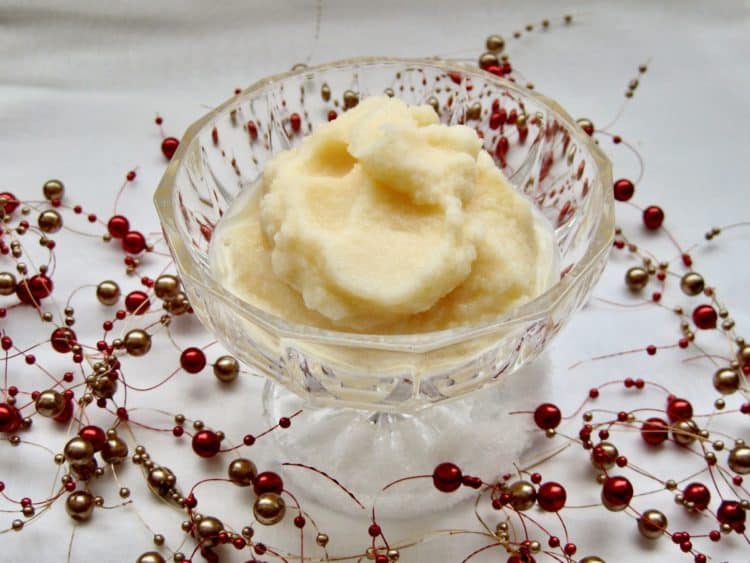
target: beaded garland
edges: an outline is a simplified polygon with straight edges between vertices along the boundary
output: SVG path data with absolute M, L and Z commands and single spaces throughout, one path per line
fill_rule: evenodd
M 372 561 L 386 563 L 408 559 L 408 548 L 416 543 L 450 536 L 430 531 L 414 542 L 388 541 L 389 525 L 377 519 L 376 507 L 369 507 L 371 518 L 362 531 L 362 552 L 355 554 L 329 554 L 328 545 L 336 531 L 323 532 L 278 471 L 262 470 L 247 456 L 247 449 L 271 432 L 291 431 L 303 411 L 290 413 L 262 432 L 232 438 L 182 414 L 170 413 L 171 422 L 161 429 L 140 423 L 126 391 L 158 392 L 167 379 L 202 375 L 209 366 L 221 386 L 247 373 L 231 355 L 212 356 L 208 346 L 182 348 L 175 370 L 147 389 L 130 385 L 120 359 L 148 355 L 155 338 L 171 338 L 172 323 L 191 323 L 192 310 L 178 278 L 171 273 L 139 278 L 142 288 L 123 294 L 120 280 L 96 280 L 75 290 L 113 311 L 102 323 L 103 336 L 95 342 L 81 342 L 73 328 L 78 320 L 70 297 L 56 294 L 54 269 L 77 265 L 56 263 L 54 233 L 73 236 L 84 221 L 96 226 L 124 265 L 124 279 L 138 275 L 143 262 L 163 260 L 165 273 L 170 267 L 160 239 L 146 235 L 116 211 L 119 198 L 139 176 L 131 169 L 115 198 L 115 213 L 105 220 L 73 203 L 61 180 L 50 180 L 42 186 L 42 201 L 20 201 L 11 191 L 0 194 L 2 272 L 0 278 L 3 362 L 6 368 L 0 412 L 0 438 L 16 448 L 42 447 L 61 470 L 53 495 L 0 487 L 4 508 L 13 515 L 9 523 L 0 523 L 0 533 L 21 532 L 59 501 L 75 525 L 95 520 L 100 510 L 132 503 L 130 488 L 119 486 L 117 475 L 126 464 L 140 467 L 145 488 L 184 515 L 185 542 L 172 548 L 158 532 L 137 560 L 141 563 L 219 561 L 224 550 L 235 549 L 248 560 Z M 569 485 L 543 477 L 547 460 L 487 483 L 448 460 L 419 474 L 383 484 L 384 494 L 395 494 L 403 481 L 417 480 L 447 495 L 465 487 L 476 490 L 476 521 L 451 534 L 476 533 L 487 543 L 465 556 L 464 562 L 491 550 L 499 550 L 507 563 L 533 562 L 537 560 L 601 562 L 607 554 L 580 556 L 585 549 L 570 538 L 563 517 L 568 510 L 606 510 L 619 513 L 647 540 L 668 541 L 697 563 L 703 563 L 729 534 L 749 544 L 745 524 L 750 502 L 743 476 L 750 473 L 750 446 L 739 437 L 711 430 L 713 418 L 735 419 L 738 429 L 749 414 L 750 345 L 735 331 L 735 325 L 717 292 L 692 265 L 697 246 L 685 251 L 665 227 L 668 218 L 660 205 L 635 206 L 639 179 L 620 178 L 613 183 L 614 199 L 641 212 L 643 228 L 668 239 L 678 251 L 677 265 L 657 259 L 635 241 L 642 237 L 617 229 L 614 247 L 638 260 L 624 272 L 624 281 L 637 303 L 613 305 L 659 307 L 677 318 L 680 331 L 675 342 L 590 358 L 594 362 L 631 353 L 651 356 L 671 348 L 714 363 L 709 384 L 718 396 L 708 413 L 654 381 L 631 377 L 609 381 L 588 390 L 578 409 L 568 413 L 549 401 L 516 416 L 531 416 L 542 435 L 570 446 L 593 470 L 591 486 L 598 490 L 598 505 L 577 505 L 571 502 L 578 492 Z M 178 440 L 189 440 L 196 457 L 221 459 L 226 468 L 224 478 L 208 477 L 191 484 L 179 482 L 178 473 L 160 465 L 145 446 L 150 432 L 169 432 Z M 216 481 L 253 491 L 252 520 L 237 526 L 198 511 L 202 485 Z M 485 71 L 516 81 L 522 80 L 504 49 L 527 33 L 573 23 L 572 16 L 530 24 L 506 38 L 491 34 L 477 63 Z M 652 452 L 671 449 L 704 465 L 693 475 L 662 478 L 649 471 L 646 456 L 623 455 L 634 450 L 633 441 L 638 439 Z M 502 162 L 515 143 L 523 143 L 528 132 L 525 116 L 505 114 L 501 107 L 489 116 L 491 127 L 502 132 L 494 154 Z M 14 313 L 22 306 L 38 311 L 40 343 L 23 349 L 14 343 Z M 703 515 L 689 530 L 670 527 L 671 514 L 662 508 L 636 509 L 660 493 L 673 496 L 677 511 Z M 262 541 L 264 527 L 284 523 L 299 539 L 299 551 L 291 553 Z M 49 375 L 48 389 L 26 388 L 22 378 L 8 375 L 8 367 L 21 361 Z M 55 424 L 69 433 L 60 444 L 35 444 L 34 425 Z M 619 136 L 597 128 L 590 119 L 577 120 L 587 134 L 636 150 Z M 347 89 L 328 112 L 329 121 L 358 103 L 358 94 Z M 318 474 L 361 506 L 361 502 L 324 468 L 281 463 Z M 165 134 L 161 115 L 154 118 L 162 136 L 160 150 L 168 161 L 176 152 L 180 140 Z M 50 353 L 69 357 L 70 369 L 58 377 L 42 365 Z M 730 346 L 731 354 L 715 352 L 701 342 L 701 334 L 713 330 Z M 33 235 L 47 254 L 47 262 L 34 266 L 25 246 Z M 642 407 L 626 410 L 615 408 L 621 392 L 642 396 Z M 691 310 L 665 303 L 677 290 L 696 302 Z M 632 98 L 647 67 L 643 64 L 625 91 L 626 102 Z M 108 424 L 89 424 L 88 410 L 97 408 L 108 414 Z M 708 230 L 705 245 L 729 229 L 748 226 L 743 223 Z M 302 128 L 302 117 L 292 113 L 288 124 L 295 133 Z M 259 135 L 251 121 L 245 127 L 251 140 Z M 94 481 L 104 483 L 102 496 L 92 493 Z M 325 102 L 337 96 L 326 87 L 320 93 Z M 57 319 L 53 303 L 66 302 Z M 127 322 L 128 332 L 117 332 Z

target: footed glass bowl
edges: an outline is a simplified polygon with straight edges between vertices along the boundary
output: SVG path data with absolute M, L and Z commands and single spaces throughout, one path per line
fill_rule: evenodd
M 163 230 L 195 313 L 212 333 L 241 360 L 312 404 L 367 409 L 380 412 L 408 413 L 455 398 L 505 378 L 538 355 L 588 297 L 603 268 L 613 239 L 614 217 L 610 163 L 587 134 L 553 101 L 475 67 L 433 60 L 361 58 L 293 70 L 261 80 L 189 126 L 154 196 Z M 469 124 L 481 133 L 486 148 L 515 187 L 531 201 L 552 224 L 560 258 L 559 281 L 540 296 L 496 318 L 473 325 L 427 333 L 403 335 L 353 334 L 294 324 L 252 306 L 225 289 L 209 267 L 209 247 L 213 231 L 225 211 L 243 190 L 252 189 L 271 156 L 300 142 L 304 136 L 329 119 L 329 112 L 341 113 L 363 97 L 387 93 L 412 104 L 433 104 L 445 124 Z

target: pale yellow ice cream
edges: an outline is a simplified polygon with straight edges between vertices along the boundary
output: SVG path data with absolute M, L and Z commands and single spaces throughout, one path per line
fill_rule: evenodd
M 493 162 L 475 131 L 467 126 L 443 126 L 431 106 L 410 107 L 398 99 L 370 97 L 329 124 L 321 125 L 295 148 L 280 153 L 266 164 L 259 193 L 237 202 L 215 234 L 211 258 L 225 284 L 240 297 L 291 322 L 356 332 L 409 333 L 437 330 L 478 321 L 499 314 L 541 292 L 549 283 L 552 258 L 551 241 L 525 199 L 516 193 Z

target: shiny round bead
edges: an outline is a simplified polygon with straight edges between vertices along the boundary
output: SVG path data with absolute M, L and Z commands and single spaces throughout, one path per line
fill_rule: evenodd
M 750 448 L 746 445 L 738 445 L 729 452 L 728 463 L 731 470 L 738 474 L 744 475 L 750 473 Z
M 196 524 L 196 531 L 199 537 L 207 540 L 214 539 L 224 530 L 223 523 L 217 518 L 210 516 L 205 516 Z
M 602 488 L 601 498 L 603 503 L 606 508 L 612 511 L 620 511 L 625 509 L 629 504 L 633 496 L 633 486 L 627 478 L 620 476 L 614 476 L 606 479 Z
M 166 137 L 161 144 L 161 149 L 162 153 L 167 160 L 171 160 L 179 145 L 179 140 L 174 137 Z
M 64 454 L 68 462 L 72 464 L 84 464 L 90 461 L 93 457 L 95 452 L 92 444 L 80 437 L 74 437 L 67 442 L 64 449 Z
M 462 484 L 462 473 L 459 467 L 452 463 L 445 462 L 436 466 L 433 472 L 432 477 L 434 486 L 440 491 L 446 493 L 452 492 L 458 489 Z
M 76 342 L 77 336 L 73 330 L 67 327 L 57 327 L 52 333 L 50 339 L 50 343 L 53 349 L 60 353 L 67 353 L 71 351 L 73 346 Z
M 618 201 L 622 201 L 622 202 L 630 200 L 634 196 L 635 186 L 631 181 L 627 179 L 618 179 L 614 184 L 613 188 L 614 194 L 614 198 Z
M 631 290 L 636 291 L 643 289 L 648 284 L 649 278 L 649 274 L 647 270 L 641 267 L 632 267 L 627 270 L 625 277 L 626 286 Z
M 175 298 L 179 292 L 180 288 L 180 281 L 176 276 L 169 274 L 164 274 L 158 277 L 157 277 L 154 283 L 154 292 L 157 297 L 161 299 L 167 300 Z
M 130 254 L 138 254 L 142 252 L 146 249 L 146 240 L 143 234 L 137 231 L 128 231 L 122 238 L 122 247 L 124 251 Z
M 37 274 L 28 279 L 23 280 L 17 284 L 15 289 L 16 295 L 21 302 L 28 305 L 33 305 L 37 304 L 43 299 L 51 295 L 54 288 L 54 284 L 50 278 L 43 274 Z
M 670 420 L 673 422 L 690 420 L 693 415 L 693 409 L 691 403 L 684 399 L 679 398 L 675 398 L 670 400 L 667 407 L 667 414 Z
M 555 428 L 560 424 L 562 416 L 560 410 L 556 405 L 549 403 L 544 403 L 537 407 L 534 412 L 534 423 L 541 429 L 546 430 Z
M 213 372 L 218 380 L 224 383 L 229 383 L 235 380 L 239 374 L 240 366 L 236 358 L 229 355 L 225 355 L 218 358 L 213 365 Z
M 683 420 L 673 424 L 672 429 L 672 437 L 677 444 L 684 446 L 690 445 L 699 435 L 699 429 L 693 420 Z
M 614 466 L 619 455 L 617 448 L 612 444 L 608 442 L 601 442 L 593 447 L 591 453 L 591 461 L 594 468 L 602 470 L 610 469 Z
M 653 417 L 646 420 L 641 427 L 641 438 L 648 444 L 654 446 L 659 445 L 668 439 L 669 435 L 669 427 L 667 422 L 657 417 Z
M 657 539 L 661 537 L 668 527 L 668 521 L 666 516 L 659 510 L 652 509 L 644 511 L 638 520 L 638 529 L 642 536 L 649 539 Z
M 276 493 L 272 492 L 266 492 L 259 495 L 253 506 L 253 512 L 255 517 L 258 522 L 264 525 L 273 525 L 281 521 L 285 514 L 286 506 L 283 498 Z
M 258 495 L 268 492 L 272 492 L 278 494 L 282 494 L 284 487 L 283 481 L 279 475 L 274 472 L 266 471 L 257 475 L 253 483 L 254 492 Z
M 16 292 L 16 285 L 17 285 L 15 276 L 9 272 L 0 272 L 0 295 L 6 296 L 11 295 Z
M 121 215 L 114 215 L 109 220 L 107 224 L 107 231 L 112 238 L 121 239 L 129 232 L 130 224 L 128 219 Z
M 60 180 L 55 179 L 51 179 L 43 184 L 43 192 L 45 199 L 50 200 L 58 200 L 62 199 L 65 190 L 64 185 Z
M 701 294 L 705 288 L 705 282 L 703 278 L 700 274 L 693 272 L 688 272 L 682 276 L 680 284 L 681 289 L 687 296 L 695 296 Z
M 142 291 L 137 290 L 129 293 L 128 294 L 125 299 L 125 308 L 127 312 L 136 315 L 141 315 L 147 312 L 150 307 L 150 301 L 147 294 Z
M 549 512 L 557 512 L 564 507 L 567 497 L 566 491 L 564 487 L 558 483 L 554 482 L 546 482 L 540 486 L 537 492 L 537 502 L 542 509 Z
M 38 226 L 41 231 L 47 234 L 52 234 L 57 232 L 63 227 L 63 220 L 59 213 L 55 210 L 49 209 L 41 212 L 38 218 Z
M 496 54 L 492 52 L 484 52 L 479 58 L 478 64 L 480 68 L 485 69 L 491 66 L 496 66 L 500 64 L 498 58 Z
M 652 205 L 643 210 L 643 222 L 646 228 L 650 230 L 657 230 L 662 226 L 664 219 L 664 212 L 660 207 Z
M 721 503 L 717 512 L 717 518 L 720 523 L 728 525 L 735 529 L 744 524 L 746 517 L 746 512 L 745 510 L 738 501 L 726 500 Z
M 80 490 L 72 493 L 67 497 L 65 506 L 67 512 L 72 519 L 76 521 L 81 522 L 88 520 L 91 516 L 95 505 L 94 502 L 94 497 L 87 491 Z
M 709 489 L 701 483 L 690 483 L 684 488 L 682 493 L 683 495 L 684 501 L 692 503 L 694 508 L 699 511 L 707 508 L 711 499 L 711 494 Z
M 93 425 L 88 425 L 83 427 L 79 431 L 79 436 L 91 444 L 96 452 L 101 451 L 106 442 L 107 438 L 104 430 L 97 426 Z
M 740 385 L 741 380 L 738 372 L 735 370 L 727 368 L 720 368 L 714 373 L 713 380 L 713 387 L 720 393 L 726 395 L 731 394 L 737 391 Z
M 192 441 L 192 447 L 194 452 L 201 457 L 208 458 L 215 456 L 220 451 L 221 441 L 217 433 L 210 430 L 201 430 L 194 435 Z
M 180 364 L 182 368 L 189 373 L 196 374 L 203 370 L 207 362 L 205 354 L 201 349 L 194 347 L 189 347 L 182 352 L 180 358 Z
M 695 325 L 700 329 L 707 330 L 716 328 L 718 317 L 717 313 L 713 306 L 707 304 L 703 304 L 695 308 L 692 314 L 692 318 Z
M 151 336 L 146 331 L 139 329 L 134 329 L 125 334 L 124 341 L 125 348 L 129 355 L 139 357 L 148 353 L 151 348 Z
M 108 437 L 102 448 L 101 453 L 102 459 L 107 463 L 115 465 L 122 463 L 128 457 L 128 446 L 123 440 L 116 436 Z
M 104 305 L 111 306 L 116 304 L 120 297 L 120 288 L 116 282 L 109 280 L 105 280 L 97 285 L 96 295 L 99 302 Z
M 493 34 L 488 36 L 485 44 L 488 51 L 495 52 L 499 52 L 503 50 L 505 46 L 505 42 L 503 38 L 497 34 Z
M 231 461 L 228 467 L 228 478 L 236 485 L 244 487 L 252 485 L 257 475 L 257 469 L 255 465 L 251 460 L 244 458 L 241 458 Z
M 37 412 L 42 416 L 52 418 L 61 414 L 64 410 L 66 405 L 66 401 L 62 394 L 55 390 L 45 390 L 38 395 L 35 401 L 35 407 Z
M 537 495 L 535 487 L 531 483 L 521 480 L 515 482 L 510 485 L 508 491 L 511 497 L 510 504 L 515 510 L 524 511 L 530 509 L 535 503 Z
M 136 563 L 166 563 L 166 560 L 158 552 L 154 551 L 150 551 L 144 553 L 140 555 L 136 561 Z

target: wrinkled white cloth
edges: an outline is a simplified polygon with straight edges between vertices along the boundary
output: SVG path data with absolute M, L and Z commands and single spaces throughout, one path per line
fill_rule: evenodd
M 700 241 L 707 227 L 750 219 L 746 186 L 750 173 L 750 107 L 746 101 L 750 85 L 750 9 L 744 1 L 712 3 L 693 1 L 611 3 L 471 0 L 456 3 L 443 0 L 357 2 L 344 0 L 99 2 L 92 0 L 3 0 L 0 7 L 0 187 L 27 199 L 40 199 L 42 182 L 54 176 L 66 182 L 68 199 L 105 219 L 127 170 L 138 166 L 138 179 L 126 189 L 121 206 L 138 228 L 151 233 L 159 230 L 150 198 L 163 170 L 159 133 L 152 120 L 159 111 L 167 133 L 178 137 L 189 123 L 241 87 L 300 62 L 315 63 L 357 55 L 440 56 L 473 60 L 482 52 L 485 36 L 496 31 L 506 38 L 513 65 L 540 91 L 554 97 L 576 117 L 588 117 L 601 127 L 618 113 L 629 80 L 637 76 L 638 65 L 650 61 L 634 97 L 612 131 L 638 147 L 647 165 L 634 202 L 664 206 L 667 226 L 681 242 Z M 677 322 L 663 310 L 636 315 L 593 301 L 551 346 L 553 398 L 571 413 L 592 385 L 629 376 L 655 379 L 710 408 L 709 365 L 699 362 L 675 369 L 677 355 L 666 352 L 648 360 L 643 354 L 567 369 L 572 363 L 591 356 L 677 340 Z M 172 548 L 181 543 L 180 516 L 150 501 L 140 474 L 131 467 L 121 478 L 134 491 L 135 505 L 113 510 L 96 510 L 94 523 L 77 528 L 71 561 L 131 562 L 150 547 L 152 533 L 163 533 Z M 259 381 L 246 377 L 234 388 L 220 388 L 208 371 L 189 382 L 174 382 L 132 401 L 200 418 L 235 437 L 262 429 Z M 676 560 L 683 555 L 666 539 L 646 547 L 626 514 L 569 509 L 563 513 L 580 557 L 595 553 L 610 563 L 644 560 Z M 694 257 L 712 284 L 716 283 L 742 334 L 749 325 L 747 233 L 739 230 L 721 236 L 715 248 Z M 4 561 L 64 561 L 72 525 L 60 502 L 51 511 L 21 533 L 2 537 Z M 50 454 L 28 447 L 11 452 L 8 443 L 0 443 L 0 477 L 13 497 L 49 492 L 55 471 Z M 92 249 L 87 275 L 63 266 L 76 255 L 75 244 L 62 244 L 56 282 L 61 288 L 122 274 L 121 255 L 91 242 L 81 248 Z M 569 490 L 569 505 L 598 502 L 585 452 L 573 449 L 544 469 L 544 478 L 587 487 Z M 310 511 L 331 539 L 330 553 L 354 553 L 366 548 L 368 519 L 336 515 L 316 507 Z M 181 447 L 158 447 L 174 439 L 146 434 L 156 458 L 189 482 L 207 474 L 224 475 L 224 465 L 196 458 L 185 441 Z M 380 523 L 391 540 L 419 534 L 427 528 L 480 528 L 469 505 L 460 505 L 445 513 L 403 522 L 385 520 Z M 460 561 L 485 540 L 455 537 L 426 543 L 403 554 L 404 562 Z M 230 514 L 236 527 L 252 521 L 249 492 L 205 487 L 200 511 Z M 686 476 L 680 456 L 655 455 L 636 446 L 621 452 L 665 477 Z M 130 368 L 143 383 L 153 383 L 176 366 L 175 351 L 166 347 Z M 621 281 L 629 260 L 617 255 L 595 294 L 615 300 L 629 299 Z M 637 175 L 637 159 L 602 136 L 602 145 L 613 157 L 616 177 Z M 716 544 L 695 542 L 719 560 L 746 560 L 742 542 L 736 538 Z M 108 506 L 118 504 L 117 486 L 108 478 L 92 485 Z M 659 505 L 676 512 L 667 492 L 633 503 L 641 511 Z M 47 435 L 47 443 L 60 443 L 62 433 L 40 419 L 31 438 Z M 638 234 L 639 213 L 620 205 L 620 224 Z M 663 240 L 641 236 L 641 244 L 671 258 L 675 251 Z M 196 331 L 178 334 L 180 345 L 208 343 L 207 335 Z M 511 39 L 512 31 L 550 19 L 551 27 Z M 89 296 L 78 305 L 78 316 L 102 314 Z M 271 452 L 260 445 L 249 453 L 264 468 Z M 496 548 L 476 557 L 476 562 L 503 560 Z M 272 545 L 279 529 L 259 529 L 259 534 Z M 35 456 L 39 466 L 30 471 L 20 456 Z M 564 13 L 574 14 L 574 25 L 557 24 Z M 687 525 L 689 518 L 674 517 L 674 530 Z M 169 427 L 171 421 L 153 416 L 154 423 Z M 136 511 L 147 520 L 151 533 L 138 521 Z M 81 220 L 81 229 L 101 233 Z M 3 513 L 0 528 L 14 517 Z M 126 291 L 139 288 L 135 278 Z

